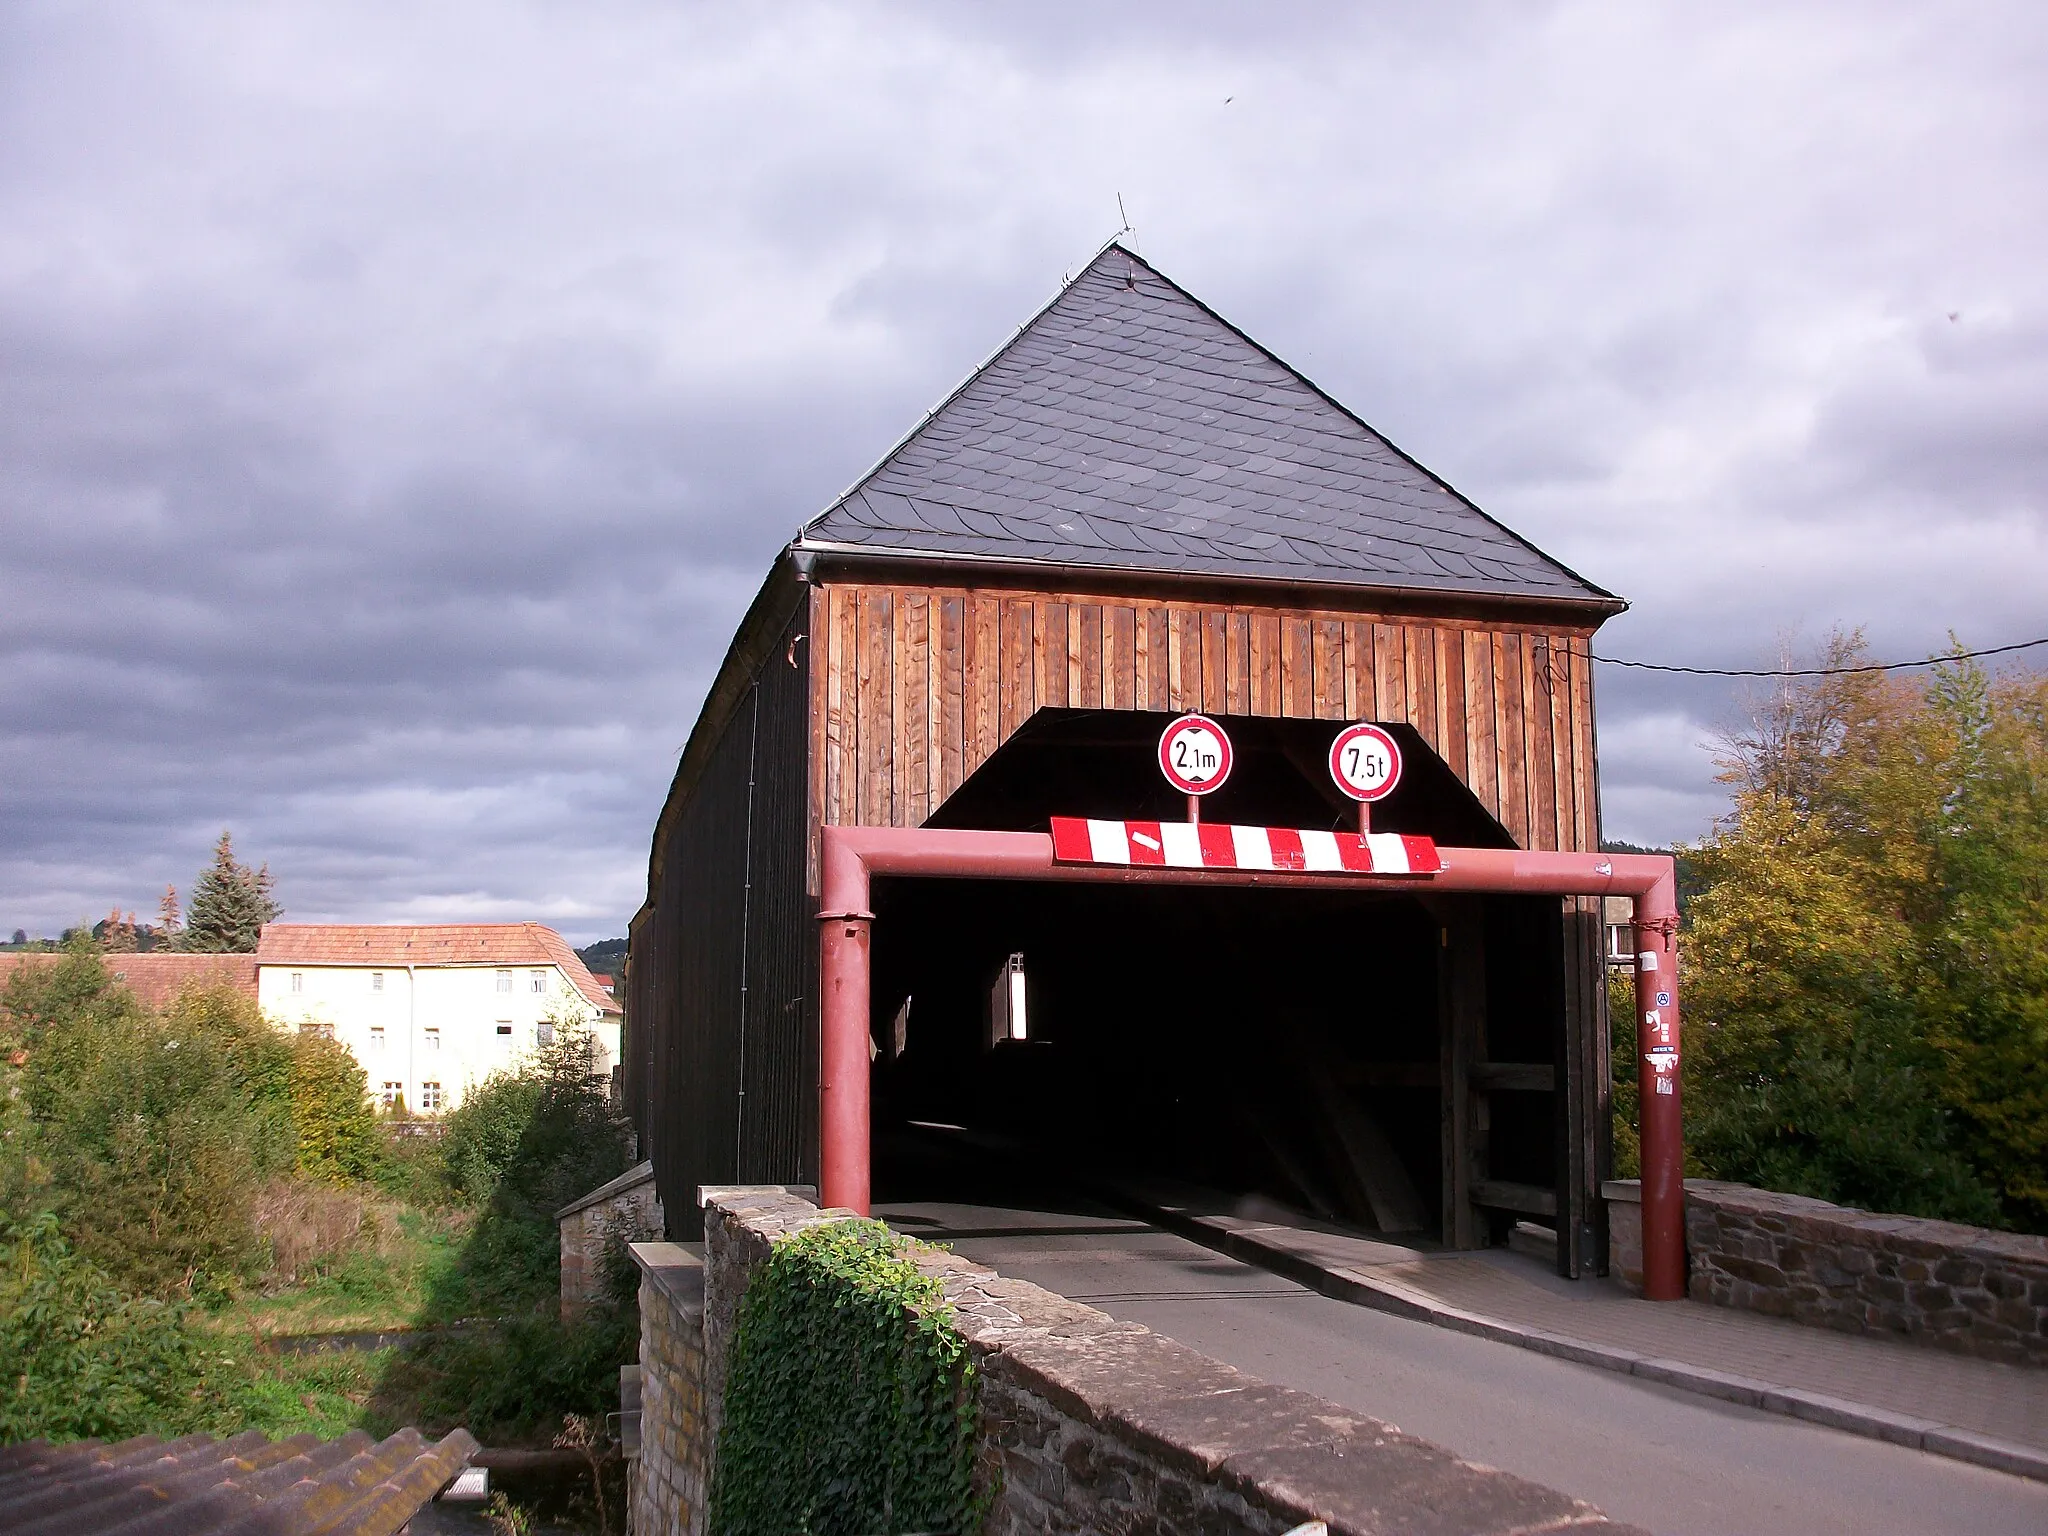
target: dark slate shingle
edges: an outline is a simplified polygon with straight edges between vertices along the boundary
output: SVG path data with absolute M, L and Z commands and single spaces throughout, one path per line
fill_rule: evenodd
M 1010 343 L 849 494 L 803 528 L 796 547 L 1069 564 L 1171 574 L 1248 577 L 1617 604 L 1614 599 L 1501 526 L 1140 259 L 1112 244 Z

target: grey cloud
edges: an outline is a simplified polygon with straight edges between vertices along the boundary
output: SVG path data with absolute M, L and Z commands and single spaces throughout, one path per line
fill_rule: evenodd
M 1770 662 L 1781 634 L 1863 623 L 1886 654 L 1924 654 L 1955 624 L 1987 644 L 2042 625 L 2044 377 L 2042 18 L 2020 3 L 1934 18 L 1905 3 L 1618 12 L 1588 4 L 1338 7 L 808 5 L 771 13 L 672 4 L 245 7 L 187 3 L 8 10 L 0 25 L 0 927 L 53 928 L 188 879 L 225 823 L 302 917 L 542 916 L 585 938 L 617 931 L 636 903 L 649 830 L 703 689 L 774 550 L 1034 309 L 1111 232 L 1121 191 L 1147 254 L 1502 519 L 1638 607 L 1601 634 L 1603 652 L 1701 664 Z M 1699 832 L 1722 801 L 1699 743 L 1738 707 L 1730 686 L 1602 669 L 1609 830 L 1643 842 Z

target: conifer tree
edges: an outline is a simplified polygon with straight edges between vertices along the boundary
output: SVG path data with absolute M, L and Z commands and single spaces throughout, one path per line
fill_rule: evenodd
M 215 848 L 214 863 L 196 879 L 186 923 L 177 945 L 183 951 L 209 953 L 248 953 L 256 949 L 261 926 L 282 913 L 272 896 L 272 878 L 266 866 L 256 871 L 235 861 L 230 832 L 224 831 Z
M 182 911 L 175 885 L 167 884 L 164 894 L 160 899 L 157 928 L 160 946 L 175 949 L 182 924 Z
M 138 936 L 132 912 L 125 917 L 117 905 L 99 926 L 100 947 L 107 953 L 133 953 L 139 949 Z

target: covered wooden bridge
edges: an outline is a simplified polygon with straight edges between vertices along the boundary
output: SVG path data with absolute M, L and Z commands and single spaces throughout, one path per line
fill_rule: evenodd
M 1178 820 L 1188 810 L 1154 763 L 1162 726 L 1190 709 L 1222 722 L 1237 765 L 1202 817 L 1252 827 L 1330 829 L 1356 822 L 1325 767 L 1332 733 L 1347 721 L 1381 722 L 1398 740 L 1407 770 L 1372 825 L 1475 853 L 1600 854 L 1590 636 L 1624 605 L 1511 532 L 1122 245 L 1111 245 L 842 499 L 807 524 L 777 560 L 739 629 L 683 755 L 653 839 L 647 900 L 631 925 L 626 1090 L 674 1226 L 687 1229 L 701 1183 L 818 1181 L 822 1160 L 846 1162 L 917 1122 L 969 1127 L 1058 1163 L 1149 1171 L 1462 1247 L 1494 1241 L 1517 1219 L 1554 1226 L 1566 1274 L 1605 1257 L 1599 1189 L 1609 1151 L 1606 987 L 1596 859 L 1552 860 L 1544 882 L 1052 880 L 1002 866 L 860 865 L 861 910 L 840 912 L 825 892 L 827 828 L 1041 835 L 1054 817 Z M 821 1058 L 820 916 L 858 928 L 861 1031 Z M 1028 1027 L 991 1039 L 996 980 L 1017 971 Z

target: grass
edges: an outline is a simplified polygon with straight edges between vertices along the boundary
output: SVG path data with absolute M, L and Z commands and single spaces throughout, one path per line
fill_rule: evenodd
M 425 1210 L 382 1201 L 372 1212 L 373 1229 L 368 1241 L 330 1261 L 296 1283 L 244 1294 L 218 1315 L 219 1327 L 261 1339 L 273 1336 L 377 1332 L 417 1327 L 430 1320 L 453 1319 L 446 1302 L 462 1290 L 457 1279 L 463 1247 L 474 1221 L 471 1213 L 457 1209 Z
M 359 1427 L 380 1439 L 402 1425 L 377 1406 L 378 1385 L 392 1365 L 397 1350 L 325 1351 L 301 1355 L 248 1351 L 244 1356 L 245 1375 L 230 1395 L 232 1430 L 260 1429 L 275 1439 L 310 1432 L 327 1441 Z
M 573 1328 L 556 1319 L 555 1292 L 537 1266 L 552 1255 L 553 1238 L 454 1207 L 418 1207 L 384 1197 L 370 1204 L 353 1245 L 298 1267 L 298 1279 L 242 1294 L 207 1320 L 222 1354 L 232 1357 L 229 1397 L 237 1428 L 258 1428 L 276 1437 L 310 1431 L 328 1438 L 357 1427 L 379 1436 L 410 1423 L 433 1435 L 462 1423 L 490 1443 L 547 1445 L 565 1410 L 600 1415 L 616 1406 L 616 1363 L 634 1352 L 633 1317 L 601 1315 Z M 268 1344 L 277 1338 L 398 1332 L 421 1333 L 417 1342 L 390 1348 L 287 1353 Z

